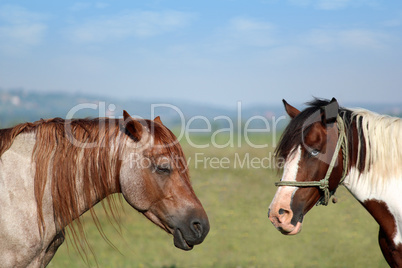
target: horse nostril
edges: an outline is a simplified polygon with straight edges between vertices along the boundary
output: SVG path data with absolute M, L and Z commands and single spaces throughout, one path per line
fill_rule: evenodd
M 192 229 L 197 236 L 198 238 L 202 236 L 203 232 L 203 228 L 201 223 L 198 221 L 193 221 L 192 224 Z
M 289 221 L 292 217 L 293 213 L 289 210 L 281 208 L 277 211 L 277 216 L 276 216 L 279 222 L 285 222 Z

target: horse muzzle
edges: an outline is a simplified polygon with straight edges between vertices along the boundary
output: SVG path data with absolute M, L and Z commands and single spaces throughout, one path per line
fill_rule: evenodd
M 173 236 L 174 238 L 174 245 L 178 248 L 185 250 L 191 250 L 194 246 L 199 244 L 203 242 L 205 238 L 209 231 L 210 227 L 208 219 L 205 214 L 205 217 L 196 217 L 184 222 L 186 224 L 181 224 L 174 228 Z
M 268 213 L 268 217 L 277 230 L 279 230 L 282 234 L 287 235 L 294 235 L 300 232 L 302 228 L 303 214 L 299 214 L 301 215 L 296 217 L 295 216 L 291 210 L 286 210 L 281 208 L 276 211 L 269 209 Z

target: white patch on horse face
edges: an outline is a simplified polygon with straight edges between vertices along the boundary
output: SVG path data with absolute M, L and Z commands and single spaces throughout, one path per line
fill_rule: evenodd
M 353 194 L 355 198 L 361 202 L 374 199 L 383 202 L 387 205 L 390 212 L 394 216 L 396 227 L 396 232 L 393 238 L 393 242 L 397 245 L 402 243 L 402 202 L 400 202 L 400 198 L 402 191 L 402 178 L 389 178 L 385 180 L 377 185 L 373 185 L 371 178 L 374 175 L 369 172 L 362 174 L 354 167 L 353 167 L 344 182 L 345 187 Z
M 286 162 L 284 168 L 284 172 L 281 181 L 296 181 L 297 171 L 298 173 L 299 164 L 301 157 L 301 146 L 299 145 L 295 151 L 289 156 L 287 161 Z
M 296 179 L 299 167 L 299 163 L 301 158 L 301 146 L 299 145 L 297 149 L 290 155 L 288 157 L 284 166 L 284 170 L 283 175 L 281 181 L 296 181 Z M 293 195 L 298 188 L 299 187 L 287 186 L 280 186 L 277 191 L 270 206 L 271 207 L 276 203 L 281 201 L 279 200 L 286 200 L 287 205 L 290 210 L 290 205 L 291 199 Z

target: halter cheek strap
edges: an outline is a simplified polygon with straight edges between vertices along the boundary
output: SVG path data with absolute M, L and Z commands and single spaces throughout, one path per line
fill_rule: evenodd
M 317 203 L 317 205 L 328 205 L 329 200 L 331 196 L 335 193 L 336 189 L 332 191 L 329 190 L 329 179 L 331 175 L 337 159 L 340 149 L 342 149 L 343 163 L 343 167 L 342 176 L 340 181 L 337 187 L 343 182 L 347 174 L 348 158 L 348 147 L 347 140 L 344 123 L 343 119 L 338 115 L 336 120 L 339 134 L 338 139 L 333 156 L 330 163 L 326 174 L 324 178 L 318 181 L 280 181 L 275 183 L 275 186 L 282 186 L 305 187 L 319 187 L 320 190 L 324 192 L 324 194 Z

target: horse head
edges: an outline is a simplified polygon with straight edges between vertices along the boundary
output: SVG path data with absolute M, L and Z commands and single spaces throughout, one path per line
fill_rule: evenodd
M 152 120 L 133 119 L 125 110 L 123 127 L 126 135 L 128 135 L 131 146 L 127 146 L 124 150 L 120 175 L 120 185 L 122 194 L 129 204 L 142 213 L 155 224 L 174 236 L 174 246 L 184 250 L 189 250 L 203 241 L 209 231 L 209 223 L 207 215 L 195 194 L 190 182 L 187 164 L 181 147 L 173 133 L 163 125 L 159 117 Z
M 268 217 L 275 227 L 284 234 L 296 234 L 301 231 L 303 219 L 307 212 L 316 204 L 322 204 L 327 205 L 329 198 L 335 191 L 345 175 L 346 166 L 343 161 L 346 157 L 346 141 L 342 118 L 338 116 L 339 108 L 336 100 L 329 101 L 317 100 L 309 107 L 301 112 L 283 100 L 286 111 L 291 118 L 290 122 L 283 134 L 276 150 L 276 157 L 282 160 L 284 164 L 283 175 L 281 181 L 277 183 L 278 189 L 269 207 Z

